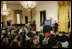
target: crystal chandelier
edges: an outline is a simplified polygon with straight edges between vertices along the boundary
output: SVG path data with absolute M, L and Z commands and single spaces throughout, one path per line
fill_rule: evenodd
M 7 8 L 7 6 L 6 2 L 3 2 L 3 8 L 1 9 L 1 13 L 3 16 L 7 16 L 9 13 L 10 9 Z
M 23 7 L 24 8 L 29 10 L 29 11 L 37 5 L 37 2 L 35 1 L 19 1 L 19 2 Z

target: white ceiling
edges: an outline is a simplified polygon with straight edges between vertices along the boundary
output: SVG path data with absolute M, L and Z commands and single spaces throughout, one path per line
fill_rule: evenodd
M 4 1 L 8 3 L 6 4 L 19 4 L 19 2 L 17 1 Z M 3 0 L 2 2 L 4 2 Z
M 6 2 L 8 3 L 6 4 L 20 4 L 19 1 L 5 1 Z M 38 1 L 38 3 L 41 3 L 46 2 L 48 1 Z M 4 2 L 4 1 L 1 1 L 1 3 Z

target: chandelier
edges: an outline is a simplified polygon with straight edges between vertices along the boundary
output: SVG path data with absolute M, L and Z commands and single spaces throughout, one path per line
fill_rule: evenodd
M 24 8 L 29 10 L 27 11 L 29 11 L 37 5 L 37 2 L 35 1 L 19 1 L 19 2 L 23 7 Z
M 3 16 L 7 16 L 9 13 L 10 9 L 7 8 L 7 6 L 6 2 L 3 2 L 3 8 L 1 9 L 1 13 Z

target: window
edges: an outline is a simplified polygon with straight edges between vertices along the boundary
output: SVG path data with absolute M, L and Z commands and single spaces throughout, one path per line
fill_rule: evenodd
M 20 14 L 17 14 L 17 24 L 20 24 Z

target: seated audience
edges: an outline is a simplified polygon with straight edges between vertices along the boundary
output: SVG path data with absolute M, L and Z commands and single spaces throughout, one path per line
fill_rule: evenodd
M 45 37 L 42 42 L 43 42 L 43 48 L 47 48 L 49 38 L 49 34 L 47 33 L 46 32 Z
M 56 36 L 52 34 L 51 34 L 49 39 L 48 42 L 48 48 L 51 48 L 56 45 L 57 41 Z
M 27 24 L 24 26 L 11 26 L 3 27 L 1 30 L 1 40 L 2 44 L 1 45 L 2 48 L 67 48 L 71 47 L 71 43 L 70 39 L 71 41 L 71 36 L 67 37 L 65 34 L 65 32 L 62 33 L 62 36 L 59 36 L 59 32 L 55 32 L 54 30 L 50 31 L 50 34 L 46 33 L 44 35 L 43 30 L 39 31 L 40 32 L 36 31 L 36 30 L 34 26 L 28 25 Z

